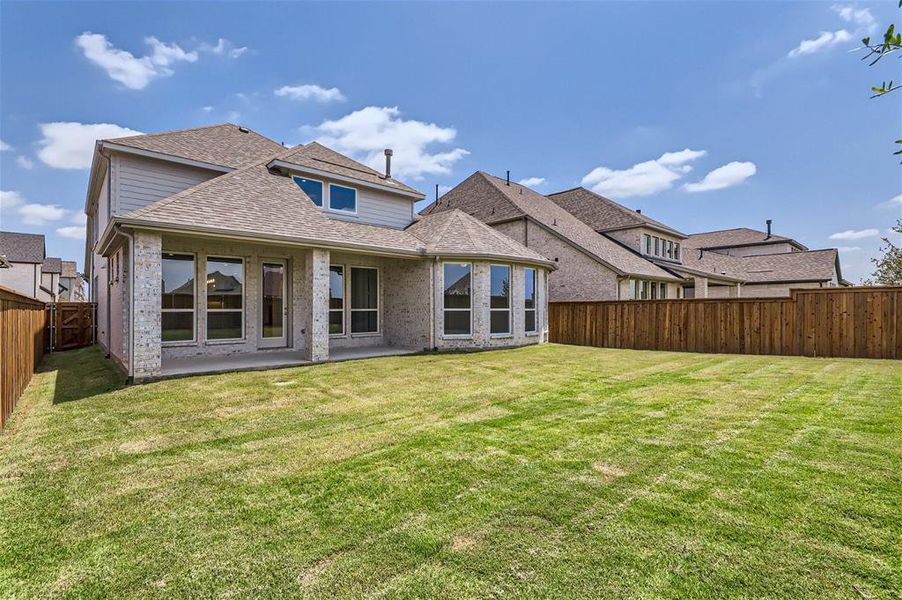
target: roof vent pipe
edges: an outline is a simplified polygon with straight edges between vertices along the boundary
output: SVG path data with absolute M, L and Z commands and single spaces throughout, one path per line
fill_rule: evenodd
M 389 148 L 384 149 L 385 160 L 386 158 L 385 167 L 385 173 L 384 178 L 387 179 L 391 178 L 391 158 L 393 155 L 393 151 Z
M 641 212 L 641 209 L 636 209 L 636 211 L 634 211 L 638 214 L 641 214 L 642 210 Z
M 507 170 L 506 173 L 506 185 L 509 186 L 510 186 L 510 170 Z
M 766 239 L 770 239 L 771 237 L 772 220 L 767 218 L 766 222 L 767 234 Z
M 437 205 L 439 198 L 439 184 L 435 184 L 435 201 Z

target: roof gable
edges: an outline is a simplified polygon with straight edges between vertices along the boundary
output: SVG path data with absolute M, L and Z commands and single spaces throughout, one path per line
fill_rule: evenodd
M 580 187 L 569 190 L 548 194 L 548 198 L 590 226 L 597 231 L 604 231 L 637 227 L 648 227 L 660 230 L 682 238 L 688 237 L 677 230 L 647 216 L 584 188 Z
M 725 248 L 736 246 L 765 245 L 779 243 L 788 243 L 802 250 L 808 250 L 805 246 L 791 238 L 772 234 L 770 236 L 765 232 L 744 227 L 690 234 L 684 245 L 693 248 Z

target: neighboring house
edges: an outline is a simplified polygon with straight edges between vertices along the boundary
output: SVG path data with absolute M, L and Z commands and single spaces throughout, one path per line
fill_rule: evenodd
M 81 274 L 77 272 L 77 265 L 75 261 L 67 261 L 63 260 L 61 263 L 61 271 L 59 283 L 59 301 L 78 302 L 85 302 L 84 284 L 84 280 Z
M 44 235 L 13 232 L 0 232 L 0 256 L 4 257 L 9 266 L 0 270 L 0 285 L 10 288 L 45 302 L 54 302 L 58 300 L 61 269 L 61 259 L 46 257 Z
M 271 361 L 326 361 L 369 351 L 412 351 L 428 349 L 471 349 L 522 345 L 546 341 L 546 274 L 555 263 L 458 210 L 418 219 L 413 206 L 424 195 L 391 177 L 389 151 L 384 174 L 316 143 L 287 148 L 241 126 L 220 125 L 189 130 L 97 141 L 86 202 L 88 229 L 86 270 L 98 308 L 98 340 L 134 381 L 168 375 L 187 364 L 247 365 L 250 358 L 260 367 Z
M 585 301 L 627 299 L 644 294 L 665 298 L 676 298 L 684 280 L 641 256 L 617 240 L 598 233 L 588 222 L 584 222 L 548 198 L 522 185 L 481 172 L 476 172 L 422 211 L 422 215 L 432 215 L 455 209 L 466 212 L 535 251 L 555 261 L 557 268 L 549 277 L 549 301 Z

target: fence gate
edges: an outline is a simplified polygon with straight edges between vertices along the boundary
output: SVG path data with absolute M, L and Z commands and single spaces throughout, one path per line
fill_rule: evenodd
M 48 305 L 50 313 L 48 321 L 50 344 L 51 351 L 57 351 L 77 348 L 93 344 L 95 340 L 95 324 L 96 304 L 81 302 L 56 302 Z

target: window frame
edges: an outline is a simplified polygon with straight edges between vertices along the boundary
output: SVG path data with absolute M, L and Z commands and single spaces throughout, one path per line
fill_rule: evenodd
M 161 320 L 160 324 L 161 342 L 161 346 L 196 345 L 198 340 L 198 322 L 197 318 L 198 290 L 198 285 L 197 268 L 198 270 L 197 254 L 190 252 L 173 252 L 165 250 L 161 252 L 161 281 L 162 279 L 162 261 L 165 260 L 165 255 L 190 256 L 192 259 L 192 269 L 194 273 L 193 280 L 194 280 L 193 309 L 162 309 L 162 299 L 163 293 L 161 287 L 161 294 L 160 298 L 161 308 Z M 162 335 L 163 330 L 162 323 L 162 313 L 167 312 L 192 312 L 192 338 L 189 340 L 182 340 L 162 341 Z
M 653 236 L 654 244 L 654 256 L 660 256 L 659 252 L 660 248 L 660 243 L 661 239 L 657 236 Z
M 442 266 L 442 339 L 473 339 L 474 320 L 473 299 L 475 272 L 475 263 L 471 262 L 443 261 L 440 263 Z M 467 266 L 469 269 L 470 286 L 469 303 L 469 308 L 447 308 L 445 305 L 445 292 L 446 288 L 445 273 L 445 265 L 450 265 Z M 463 334 L 450 334 L 446 333 L 446 324 L 445 313 L 450 312 L 469 312 L 469 333 Z
M 531 267 L 523 267 L 524 294 L 524 334 L 528 336 L 538 335 L 539 331 L 538 310 L 539 301 L 538 300 L 538 269 Z M 533 271 L 533 299 L 534 305 L 532 309 L 526 308 L 526 303 L 527 297 L 526 293 L 527 271 Z M 534 316 L 533 321 L 534 325 L 534 329 L 530 330 L 526 328 L 526 313 L 533 312 Z
M 659 299 L 664 300 L 668 299 L 667 298 L 667 286 L 666 282 L 659 282 Z
M 318 205 L 310 198 L 312 203 L 318 208 L 322 209 L 326 208 L 327 200 L 327 186 L 325 181 L 311 177 L 295 174 L 291 175 L 293 181 L 306 195 L 306 191 L 301 188 L 300 187 L 295 180 L 300 179 L 317 182 L 321 185 L 322 205 Z
M 241 309 L 209 309 L 208 289 L 205 287 L 205 343 L 208 344 L 223 344 L 238 343 L 246 341 L 246 312 L 247 306 L 246 302 L 247 286 L 247 259 L 242 256 L 216 255 L 205 255 L 205 282 L 209 274 L 209 267 L 210 259 L 235 259 L 241 261 L 242 269 L 242 305 Z M 213 339 L 209 338 L 209 320 L 207 317 L 210 312 L 241 312 L 241 337 L 235 338 L 217 338 Z M 205 283 L 206 286 L 210 285 Z
M 381 323 L 382 313 L 382 282 L 381 267 L 369 265 L 356 265 L 352 264 L 348 266 L 348 276 L 346 281 L 347 289 L 346 297 L 349 299 L 346 304 L 347 316 L 349 322 L 345 330 L 350 337 L 369 337 L 382 335 Z M 353 308 L 353 269 L 366 269 L 376 271 L 376 309 L 366 308 L 357 309 Z M 360 312 L 376 312 L 376 331 L 356 332 L 353 331 L 353 314 L 355 311 Z
M 652 255 L 652 235 L 645 233 L 643 236 L 643 253 L 646 255 Z
M 359 193 L 357 188 L 332 182 L 328 182 L 328 186 L 329 192 L 327 202 L 329 211 L 339 214 L 352 215 L 357 215 L 359 206 Z M 354 193 L 354 210 L 332 208 L 332 187 L 338 187 L 353 191 Z
M 349 295 L 349 280 L 347 276 L 348 272 L 347 264 L 342 263 L 338 264 L 330 264 L 330 277 L 332 267 L 338 267 L 342 269 L 342 309 L 332 309 L 331 304 L 328 309 L 329 315 L 333 312 L 340 312 L 342 316 L 341 320 L 342 328 L 341 333 L 329 333 L 330 338 L 345 338 L 348 334 L 348 328 L 346 311 L 347 307 L 347 299 Z
M 513 276 L 513 266 L 509 264 L 499 263 L 490 263 L 489 268 L 489 334 L 491 338 L 505 338 L 513 336 Z M 507 296 L 508 306 L 506 309 L 498 308 L 492 308 L 491 304 L 492 294 L 492 267 L 500 267 L 507 268 L 508 272 L 508 292 Z M 505 332 L 492 332 L 491 318 L 493 313 L 505 311 L 508 313 L 508 330 Z
M 680 255 L 680 243 L 675 241 L 674 246 L 674 260 L 679 261 L 681 260 Z
M 673 256 L 674 242 L 671 240 L 667 240 L 667 258 L 671 260 L 673 260 Z

